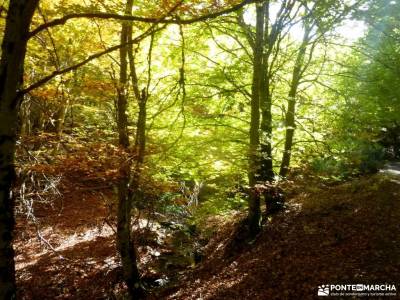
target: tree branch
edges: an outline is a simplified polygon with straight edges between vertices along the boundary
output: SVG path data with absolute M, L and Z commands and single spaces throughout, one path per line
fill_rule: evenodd
M 40 32 L 48 28 L 65 24 L 68 21 L 72 19 L 86 18 L 109 19 L 125 21 L 134 21 L 146 23 L 160 24 L 192 24 L 198 22 L 205 21 L 209 19 L 215 18 L 220 16 L 226 14 L 236 11 L 240 9 L 246 5 L 256 2 L 260 0 L 244 0 L 238 4 L 226 9 L 216 12 L 189 19 L 182 19 L 178 16 L 173 17 L 169 18 L 153 18 L 134 16 L 125 15 L 121 15 L 110 13 L 97 12 L 91 13 L 76 13 L 70 14 L 41 25 L 34 29 L 28 36 L 29 39 L 34 36 Z M 174 9 L 175 9 L 183 2 L 179 2 Z
M 61 70 L 57 70 L 39 80 L 27 87 L 19 91 L 18 95 L 22 96 L 41 86 L 51 80 L 57 76 L 64 74 L 79 68 L 93 60 L 117 50 L 121 48 L 125 47 L 130 44 L 134 44 L 139 42 L 155 32 L 162 30 L 167 25 L 163 25 L 162 27 L 154 29 L 155 25 L 154 25 L 145 32 L 134 39 L 130 42 L 118 45 L 105 49 L 106 50 L 91 55 L 84 60 L 80 62 Z

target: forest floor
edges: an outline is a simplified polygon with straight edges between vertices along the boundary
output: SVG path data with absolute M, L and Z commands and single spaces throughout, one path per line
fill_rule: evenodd
M 289 207 L 286 212 L 264 222 L 264 229 L 253 244 L 242 247 L 241 251 L 227 258 L 224 246 L 228 244 L 234 225 L 223 227 L 211 242 L 208 260 L 181 279 L 182 284 L 160 296 L 169 299 L 310 299 L 317 298 L 317 289 L 320 284 L 396 284 L 399 290 L 400 276 L 400 222 L 400 176 L 393 172 L 397 169 L 389 167 L 385 171 L 375 175 L 356 179 L 345 183 L 334 185 L 323 185 L 311 182 L 293 187 L 289 196 Z
M 263 222 L 263 230 L 251 245 L 240 245 L 232 251 L 227 249 L 237 222 L 244 215 L 239 213 L 219 227 L 204 250 L 204 260 L 195 266 L 191 265 L 181 272 L 174 284 L 164 289 L 152 290 L 149 299 L 311 299 L 316 297 L 318 285 L 339 283 L 344 284 L 363 284 L 400 283 L 400 176 L 382 173 L 356 179 L 345 183 L 327 185 L 307 178 L 288 184 L 288 207 L 286 211 Z M 114 229 L 109 214 L 109 208 L 112 189 L 92 189 L 86 182 L 77 178 L 64 178 L 60 190 L 63 196 L 51 205 L 45 204 L 35 206 L 35 215 L 40 225 L 41 243 L 37 236 L 37 227 L 20 215 L 17 219 L 15 244 L 17 276 L 20 299 L 108 299 L 119 298 L 124 289 L 121 277 L 121 270 L 116 253 Z M 142 255 L 142 261 L 156 259 L 160 254 Z M 44 239 L 51 244 L 52 249 L 44 244 Z

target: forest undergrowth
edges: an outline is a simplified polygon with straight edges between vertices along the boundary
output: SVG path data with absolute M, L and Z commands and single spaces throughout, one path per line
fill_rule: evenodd
M 303 172 L 301 176 L 294 176 L 284 184 L 287 200 L 287 210 L 272 217 L 263 218 L 262 232 L 248 244 L 232 244 L 233 234 L 246 213 L 238 211 L 228 215 L 210 217 L 203 227 L 190 227 L 183 218 L 167 221 L 157 212 L 136 216 L 133 226 L 140 259 L 139 267 L 142 271 L 142 279 L 150 299 L 310 299 L 316 296 L 318 285 L 340 283 L 396 283 L 400 281 L 400 247 L 398 240 L 400 210 L 399 177 L 382 173 L 355 178 L 346 182 L 330 183 Z M 25 176 L 23 181 L 19 206 L 15 240 L 17 277 L 20 299 L 122 299 L 126 292 L 115 242 L 115 192 L 113 187 L 117 166 L 112 164 L 114 155 L 119 156 L 119 149 L 98 144 L 88 144 L 82 148 L 74 146 L 71 140 L 63 145 L 53 145 L 56 152 L 52 161 L 46 161 L 46 154 L 25 141 L 31 148 L 19 149 Z M 34 202 L 28 188 L 35 182 L 36 186 L 43 182 L 40 196 L 37 188 Z M 42 145 L 55 143 L 53 138 L 43 137 Z M 165 190 L 178 188 L 173 184 L 161 187 Z

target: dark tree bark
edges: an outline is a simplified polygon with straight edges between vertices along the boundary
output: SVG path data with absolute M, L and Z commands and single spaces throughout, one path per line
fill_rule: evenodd
M 129 299 L 141 299 L 144 295 L 140 280 L 140 274 L 137 265 L 137 257 L 136 250 L 132 236 L 131 221 L 131 214 L 133 197 L 132 196 L 132 191 L 138 188 L 132 185 L 131 178 L 135 178 L 137 174 L 131 174 L 132 163 L 131 158 L 121 162 L 120 171 L 120 179 L 118 187 L 118 197 L 117 228 L 117 245 L 121 258 L 124 280 L 128 287 Z M 119 143 L 122 148 L 128 151 L 129 143 L 129 134 L 127 128 L 128 119 L 127 118 L 127 85 L 128 77 L 127 73 L 128 67 L 128 50 L 131 49 L 126 46 L 120 49 L 120 79 L 118 90 L 117 112 L 118 116 L 117 118 L 119 138 Z M 124 21 L 121 31 L 121 44 L 125 44 L 132 40 L 132 25 Z M 130 15 L 132 11 L 133 0 L 127 0 L 125 14 Z
M 144 295 L 140 280 L 140 274 L 137 265 L 137 257 L 136 250 L 131 232 L 131 221 L 132 199 L 130 189 L 134 189 L 137 187 L 130 185 L 130 178 L 135 175 L 131 173 L 131 163 L 126 161 L 121 163 L 120 172 L 120 179 L 118 187 L 118 200 L 119 198 L 117 217 L 117 244 L 121 259 L 124 280 L 128 287 L 129 299 L 142 299 Z
M 136 137 L 135 144 L 137 155 L 137 160 L 139 164 L 142 164 L 144 161 L 146 142 L 146 129 L 147 107 L 147 90 L 143 89 L 140 97 L 138 103 L 139 109 L 137 125 L 136 132 Z
M 262 63 L 263 65 L 263 72 L 260 105 L 262 113 L 261 126 L 260 156 L 261 158 L 260 164 L 261 164 L 260 180 L 263 182 L 270 182 L 274 181 L 275 174 L 273 168 L 272 143 L 273 130 L 272 125 L 272 100 L 271 83 L 273 79 L 274 65 L 276 62 L 276 53 L 279 52 L 279 45 L 283 35 L 285 34 L 283 29 L 287 26 L 292 11 L 295 5 L 296 1 L 291 0 L 282 2 L 275 21 L 269 28 L 270 16 L 269 10 L 270 8 L 270 1 L 264 1 L 264 16 L 265 20 L 264 35 L 264 50 Z
M 308 43 L 310 42 L 310 33 L 311 27 L 306 26 L 302 42 L 299 49 L 296 59 L 292 74 L 292 78 L 288 95 L 288 105 L 285 117 L 285 124 L 286 128 L 285 139 L 285 143 L 284 150 L 281 163 L 279 175 L 283 177 L 287 175 L 289 168 L 290 164 L 291 154 L 293 144 L 293 140 L 296 124 L 295 126 L 296 102 L 297 92 L 303 70 L 304 59 L 306 52 Z
M 253 54 L 253 71 L 251 103 L 251 115 L 249 137 L 250 137 L 249 150 L 249 164 L 248 177 L 250 189 L 249 200 L 249 210 L 248 217 L 250 233 L 255 236 L 260 229 L 260 218 L 261 214 L 260 209 L 260 195 L 256 190 L 256 186 L 259 176 L 260 168 L 259 145 L 260 135 L 259 137 L 260 121 L 260 94 L 262 79 L 263 67 L 262 63 L 263 49 L 264 21 L 264 8 L 262 4 L 257 4 L 256 11 L 256 33 Z
M 117 89 L 118 96 L 117 99 L 117 122 L 119 139 L 119 143 L 122 147 L 127 148 L 129 147 L 129 137 L 127 125 L 128 125 L 127 112 L 127 68 L 128 64 L 127 59 L 127 46 L 125 46 L 120 48 L 120 66 L 119 83 Z M 127 44 L 128 40 L 128 32 L 131 25 L 127 22 L 123 22 L 122 24 L 120 40 L 121 45 Z M 126 13 L 129 13 L 129 8 L 131 0 L 127 0 Z
M 150 76 L 152 44 L 153 44 L 153 36 L 152 34 L 150 47 L 148 56 L 149 62 L 148 83 L 146 88 L 143 88 L 141 93 L 139 87 L 139 82 L 136 70 L 135 57 L 132 43 L 130 43 L 132 39 L 132 26 L 130 26 L 128 32 L 128 54 L 132 87 L 139 109 L 136 129 L 135 142 L 135 150 L 137 157 L 137 162 L 140 166 L 144 161 L 146 142 L 146 130 L 147 108 L 147 102 L 149 94 L 148 89 L 149 83 L 151 79 Z M 137 172 L 140 173 L 139 166 Z
M 273 48 L 274 40 L 269 35 L 269 30 L 268 26 L 269 22 L 269 3 L 264 3 L 263 9 L 264 13 L 263 15 L 264 19 L 264 33 L 263 43 L 264 49 L 262 57 L 262 76 L 260 90 L 261 123 L 260 126 L 261 131 L 260 150 L 260 181 L 273 181 L 275 176 L 273 168 L 272 147 L 272 101 L 270 85 L 271 78 L 270 77 L 269 58 Z
M 18 112 L 21 100 L 17 92 L 22 83 L 23 73 L 23 68 L 30 25 L 33 14 L 38 4 L 38 0 L 11 0 L 10 3 L 7 16 L 3 41 L 0 65 L 0 299 L 15 299 L 16 295 L 14 254 L 12 245 L 12 241 L 14 225 L 14 204 L 11 192 L 12 185 L 15 178 L 14 159 L 17 134 L 18 120 Z

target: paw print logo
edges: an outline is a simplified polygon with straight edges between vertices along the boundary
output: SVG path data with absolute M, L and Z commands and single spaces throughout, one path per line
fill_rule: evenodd
M 318 296 L 329 296 L 329 291 L 330 293 L 329 286 L 327 285 L 322 285 L 318 286 Z

